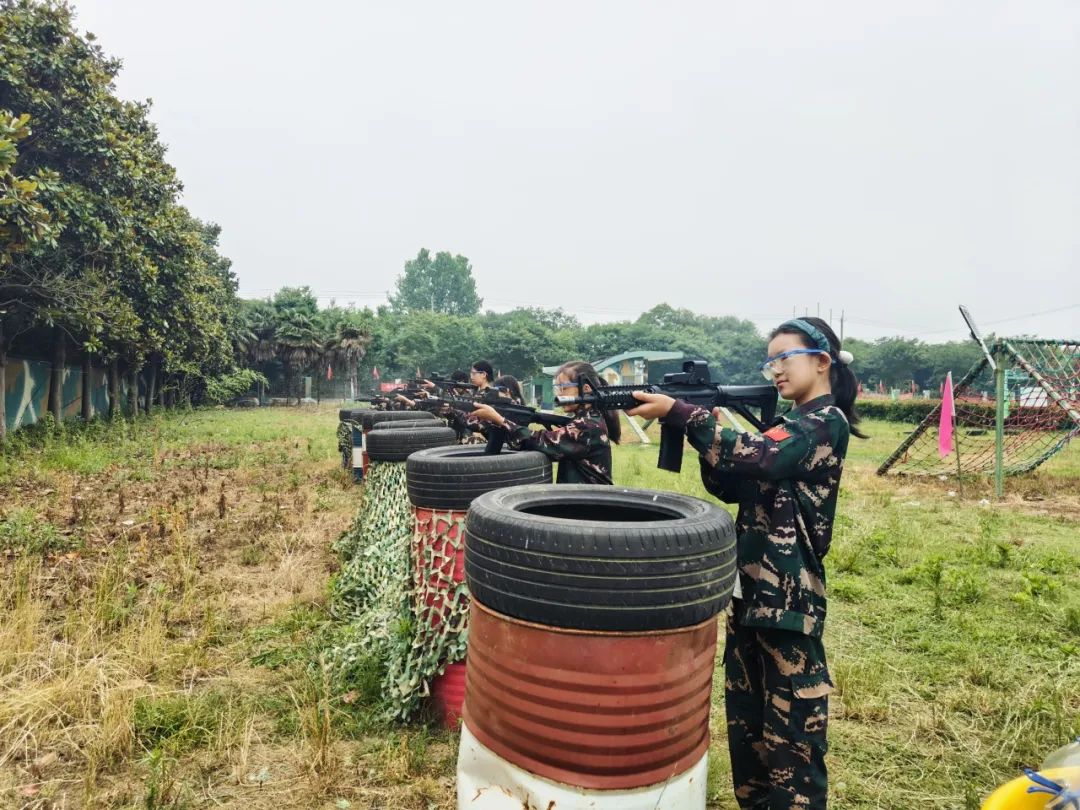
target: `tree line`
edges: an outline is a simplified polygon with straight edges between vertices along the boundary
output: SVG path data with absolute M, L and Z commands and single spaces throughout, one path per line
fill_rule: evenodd
M 376 369 L 381 381 L 463 369 L 478 359 L 489 359 L 497 370 L 527 380 L 544 368 L 574 358 L 595 361 L 630 350 L 682 351 L 686 357 L 708 359 L 715 380 L 733 384 L 761 382 L 760 365 L 766 354 L 767 337 L 750 321 L 733 316 L 707 316 L 661 303 L 631 320 L 583 325 L 575 316 L 560 309 L 520 308 L 505 312 L 484 311 L 466 258 L 422 250 L 398 279 L 389 304 L 372 309 L 331 305 L 320 307 L 315 294 L 308 287 L 284 288 L 266 299 L 241 302 L 243 345 L 249 367 L 285 383 L 278 391 L 299 400 L 302 375 L 346 377 L 351 391 L 371 391 Z M 979 348 L 969 341 L 934 344 L 903 338 L 886 338 L 870 341 L 848 338 L 844 345 L 856 356 L 856 371 L 866 391 L 916 388 L 936 390 L 949 370 L 957 377 L 979 359 Z M 437 265 L 457 268 L 439 280 Z M 432 307 L 431 289 L 441 289 Z M 417 266 L 429 271 L 418 275 Z

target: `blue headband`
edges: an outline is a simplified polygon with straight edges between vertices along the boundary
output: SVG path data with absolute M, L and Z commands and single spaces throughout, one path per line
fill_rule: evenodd
M 835 359 L 837 357 L 832 350 L 828 338 L 817 328 L 812 324 L 805 320 L 801 319 L 794 319 L 785 322 L 778 327 L 778 331 L 790 328 L 795 329 L 805 334 L 813 340 L 818 348 L 828 354 Z

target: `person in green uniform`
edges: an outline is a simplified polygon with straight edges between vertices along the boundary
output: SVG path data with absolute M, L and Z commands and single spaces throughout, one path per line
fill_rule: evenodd
M 471 365 L 470 370 L 470 382 L 476 386 L 476 393 L 482 393 L 492 387 L 493 381 L 495 377 L 494 369 L 490 361 L 484 360 L 478 360 Z
M 823 561 L 830 546 L 842 469 L 850 434 L 862 438 L 854 405 L 858 383 L 849 365 L 853 359 L 824 320 L 809 317 L 785 322 L 772 332 L 762 372 L 777 385 L 781 397 L 794 403 L 790 412 L 762 434 L 743 433 L 718 424 L 719 411 L 710 412 L 659 394 L 635 394 L 642 404 L 628 413 L 683 428 L 701 458 L 701 476 L 707 489 L 723 501 L 738 504 L 737 533 L 738 595 L 728 624 L 725 655 L 725 703 L 735 796 L 741 808 L 818 810 L 826 807 L 828 695 L 834 690 L 822 641 L 826 612 L 826 581 Z
M 590 405 L 567 405 L 564 409 L 573 418 L 570 423 L 547 430 L 530 431 L 529 425 L 518 425 L 506 419 L 490 406 L 480 404 L 470 415 L 471 419 L 490 422 L 508 433 L 507 444 L 516 449 L 539 451 L 558 463 L 556 483 L 613 484 L 611 442 L 618 443 L 622 430 L 616 411 L 597 411 Z M 581 361 L 572 361 L 563 365 L 556 374 L 554 385 L 560 396 L 575 397 L 588 393 L 606 385 L 589 363 Z

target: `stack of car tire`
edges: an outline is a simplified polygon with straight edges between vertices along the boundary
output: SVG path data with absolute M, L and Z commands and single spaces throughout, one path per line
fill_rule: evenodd
M 464 717 L 458 760 L 458 807 L 473 810 L 509 810 L 529 806 L 577 810 L 701 809 L 705 808 L 709 713 L 717 635 L 717 618 L 730 601 L 736 574 L 734 522 L 719 505 L 672 493 L 578 485 L 535 485 L 496 490 L 473 500 L 466 522 L 465 570 L 471 601 Z
M 354 469 L 358 469 L 357 480 L 364 480 L 370 461 L 367 445 L 367 437 L 376 425 L 385 425 L 396 422 L 426 423 L 433 427 L 443 427 L 443 422 L 435 417 L 432 413 L 424 411 L 383 411 L 367 409 L 358 413 L 358 430 L 353 430 L 353 441 L 354 447 L 352 458 Z M 392 453 L 395 457 L 400 454 Z

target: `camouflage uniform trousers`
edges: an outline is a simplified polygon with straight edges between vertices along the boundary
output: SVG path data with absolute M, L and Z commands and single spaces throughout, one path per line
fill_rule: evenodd
M 827 771 L 824 758 L 827 750 L 828 695 L 833 689 L 821 640 L 789 630 L 740 626 L 729 617 L 725 655 L 725 697 L 729 746 L 735 795 L 742 810 L 825 809 L 827 798 Z

